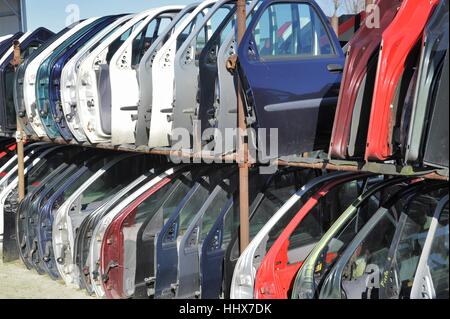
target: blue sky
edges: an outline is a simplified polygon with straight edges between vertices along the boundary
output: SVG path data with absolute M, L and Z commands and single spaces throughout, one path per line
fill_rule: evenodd
M 71 5 L 76 4 L 79 8 L 80 18 L 86 18 L 96 16 L 101 16 L 110 14 L 139 12 L 151 8 L 165 5 L 180 4 L 188 4 L 196 0 L 26 0 L 27 5 L 28 27 L 29 31 L 41 26 L 46 27 L 56 32 L 65 27 L 65 22 L 70 13 Z M 327 14 L 332 12 L 331 0 L 317 0 Z M 66 10 L 70 11 L 67 14 Z

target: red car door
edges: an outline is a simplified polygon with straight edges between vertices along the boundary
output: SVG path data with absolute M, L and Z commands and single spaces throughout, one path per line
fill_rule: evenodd
M 254 296 L 257 299 L 287 299 L 292 285 L 296 275 L 304 260 L 298 260 L 297 254 L 307 256 L 312 249 L 315 241 L 320 239 L 322 235 L 322 231 L 327 231 L 328 228 L 362 191 L 362 187 L 358 187 L 357 181 L 363 179 L 367 179 L 371 174 L 357 174 L 334 180 L 326 184 L 305 203 L 274 243 L 264 258 L 257 272 L 255 281 Z M 341 204 L 337 206 L 343 211 L 334 211 L 332 207 L 327 207 L 327 202 L 323 203 L 325 208 L 321 209 L 319 202 L 328 195 L 331 195 L 328 203 Z M 304 242 L 298 245 L 294 243 L 294 237 L 298 237 Z M 330 255 L 326 258 L 333 258 L 336 256 Z M 353 193 L 356 195 L 354 198 L 350 195 Z M 297 252 L 303 249 L 302 253 Z
M 129 227 L 133 227 L 136 223 L 136 215 L 139 214 L 138 209 L 139 205 L 157 192 L 162 189 L 172 181 L 172 177 L 168 177 L 163 179 L 155 185 L 151 187 L 137 198 L 137 199 L 125 208 L 113 221 L 108 228 L 103 239 L 101 251 L 100 266 L 102 277 L 102 284 L 107 298 L 112 299 L 119 299 L 132 297 L 125 293 L 124 286 L 124 271 L 126 267 L 124 258 L 125 244 L 124 228 Z M 146 213 L 141 211 L 141 214 Z
M 373 96 L 374 84 L 376 74 L 378 55 L 382 38 L 382 34 L 391 23 L 396 15 L 401 4 L 401 0 L 378 0 L 376 4 L 380 15 L 380 22 L 378 28 L 371 19 L 376 18 L 376 12 L 370 13 L 366 20 L 362 23 L 361 27 L 348 44 L 348 48 L 344 73 L 339 96 L 329 153 L 331 158 L 344 159 L 349 158 L 364 158 L 368 126 L 370 115 L 370 107 Z
M 405 79 L 402 80 L 402 75 L 410 71 L 406 66 L 409 55 L 412 50 L 421 38 L 425 26 L 434 9 L 440 0 L 404 0 L 397 15 L 391 24 L 383 33 L 373 98 L 367 141 L 365 158 L 366 160 L 383 161 L 391 158 L 395 150 L 393 140 L 394 128 L 396 124 L 397 111 L 401 113 L 402 101 L 401 96 L 403 87 L 408 87 L 408 83 L 403 83 Z

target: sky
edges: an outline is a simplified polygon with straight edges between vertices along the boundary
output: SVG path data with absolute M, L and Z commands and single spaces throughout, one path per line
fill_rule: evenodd
M 66 25 L 66 21 L 71 19 L 79 13 L 79 17 L 82 19 L 90 17 L 101 16 L 120 13 L 131 13 L 138 12 L 160 6 L 177 4 L 184 5 L 194 2 L 196 0 L 26 0 L 27 19 L 27 26 L 28 30 L 32 30 L 38 27 L 45 27 L 55 32 L 59 31 Z M 316 0 L 327 14 L 332 15 L 332 0 Z

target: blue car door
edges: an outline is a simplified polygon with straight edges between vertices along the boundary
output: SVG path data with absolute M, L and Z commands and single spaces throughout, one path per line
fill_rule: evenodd
M 0 65 L 0 131 L 5 132 L 15 132 L 17 124 L 16 113 L 14 103 L 14 83 L 15 69 L 11 62 L 13 58 L 13 51 L 6 57 L 4 57 L 3 61 Z M 20 43 L 19 45 L 21 52 L 21 59 L 24 60 L 32 53 L 53 36 L 55 34 L 45 28 L 39 28 L 25 36 L 24 36 L 19 39 Z
M 265 138 L 269 141 L 270 136 L 275 137 L 274 129 L 278 130 L 278 141 L 271 141 L 278 144 L 278 157 L 284 157 L 320 149 L 328 149 L 338 96 L 344 62 L 344 55 L 337 38 L 323 12 L 313 0 L 265 0 L 258 9 L 249 25 L 238 50 L 239 62 L 239 72 L 244 85 L 248 122 L 254 128 L 265 128 L 267 132 L 259 137 L 262 144 Z
M 74 57 L 81 48 L 94 37 L 105 28 L 124 15 L 115 15 L 113 16 L 108 16 L 102 19 L 77 41 L 65 50 L 62 55 L 55 58 L 54 63 L 50 72 L 49 93 L 50 116 L 52 116 L 57 129 L 63 138 L 67 141 L 72 140 L 72 135 L 66 123 L 65 117 L 62 109 L 61 96 L 61 75 L 64 67 L 69 60 Z

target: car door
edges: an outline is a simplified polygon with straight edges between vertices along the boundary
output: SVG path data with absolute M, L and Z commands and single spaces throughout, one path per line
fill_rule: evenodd
M 153 175 L 152 171 L 141 176 L 119 192 L 113 196 L 115 197 L 106 203 L 83 221 L 76 236 L 75 249 L 75 258 L 76 264 L 80 272 L 80 287 L 86 290 L 89 295 L 92 295 L 94 292 L 91 285 L 90 278 L 90 270 L 89 260 L 91 252 L 90 249 L 93 231 L 102 218 L 112 209 L 124 200 L 129 197 L 147 182 Z
M 203 19 L 209 10 L 213 7 L 217 0 L 205 0 L 195 8 L 195 9 L 187 18 L 182 21 L 172 35 L 157 53 L 153 60 L 151 68 L 152 72 L 152 79 L 159 79 L 152 82 L 152 92 L 151 115 L 148 146 L 151 148 L 170 146 L 170 137 L 172 126 L 171 116 L 173 109 L 174 93 L 174 86 L 175 66 L 174 62 L 176 54 L 179 49 L 195 28 Z
M 135 15 L 109 35 L 80 62 L 79 69 L 76 79 L 76 108 L 72 109 L 72 116 L 78 116 L 80 121 L 81 127 L 89 142 L 95 144 L 109 142 L 111 135 L 111 87 L 109 67 L 109 63 L 114 55 L 135 29 L 139 27 L 144 20 L 150 15 L 152 15 L 153 10 L 148 10 Z
M 320 149 L 328 147 L 344 62 L 344 55 L 325 15 L 314 1 L 279 1 L 273 0 L 264 2 L 259 8 L 246 31 L 238 51 L 240 70 L 240 75 L 243 81 L 246 94 L 247 108 L 247 122 L 255 128 L 267 129 L 260 137 L 268 141 L 271 136 L 275 137 L 276 133 L 272 129 L 277 130 L 278 141 L 271 141 L 278 144 L 278 155 L 282 157 Z
M 266 248 L 268 244 L 269 234 L 276 225 L 293 209 L 301 207 L 305 200 L 311 196 L 311 192 L 315 192 L 322 184 L 336 178 L 343 178 L 353 175 L 345 172 L 336 172 L 320 176 L 309 181 L 307 180 L 296 193 L 285 199 L 286 193 L 281 192 L 283 201 L 274 200 L 275 205 L 269 200 L 264 203 L 267 207 L 261 206 L 250 219 L 255 223 L 255 227 L 258 223 L 260 228 L 254 227 L 254 234 L 248 247 L 237 260 L 231 284 L 230 294 L 230 298 L 236 299 L 243 298 L 253 298 L 254 290 L 254 277 L 256 274 L 252 269 L 257 269 L 266 253 Z M 274 209 L 271 215 L 266 212 Z M 310 177 L 306 174 L 306 178 Z M 286 192 L 289 188 L 283 191 Z
M 157 267 L 155 285 L 155 298 L 170 298 L 174 297 L 177 289 L 178 249 L 179 248 L 178 237 L 184 233 L 190 224 L 195 215 L 203 206 L 215 187 L 227 172 L 229 169 L 223 168 L 220 173 L 210 168 L 205 175 L 198 179 L 187 195 L 183 199 L 175 211 L 165 224 L 158 236 L 156 244 L 156 253 Z
M 424 200 L 421 196 L 428 195 L 435 196 L 445 191 L 445 184 L 434 181 L 408 187 L 391 199 L 377 211 L 356 236 L 345 250 L 342 256 L 335 264 L 325 280 L 319 295 L 319 299 L 374 299 L 385 298 L 385 294 L 381 294 L 382 290 L 389 289 L 397 283 L 391 280 L 388 266 L 391 262 L 390 253 L 395 246 L 391 246 L 405 230 L 407 232 L 415 227 L 426 228 L 428 224 L 426 218 L 420 218 L 412 220 L 414 227 L 403 227 L 410 220 L 409 216 L 416 218 L 427 213 L 422 207 L 418 209 Z M 406 263 L 405 275 L 406 279 L 411 271 L 411 263 Z M 408 251 L 414 254 L 422 249 L 418 246 L 417 249 Z M 410 240 L 412 236 L 406 236 L 405 240 Z
M 12 46 L 0 59 L 0 131 L 5 132 L 15 132 L 17 127 L 17 121 L 14 100 L 13 88 L 15 68 L 11 63 L 14 54 Z M 44 28 L 38 28 L 32 32 L 28 32 L 18 39 L 22 62 L 26 58 L 54 35 L 54 33 Z
M 67 125 L 63 111 L 62 106 L 61 92 L 63 88 L 61 74 L 66 63 L 76 55 L 79 50 L 82 50 L 85 45 L 89 44 L 90 40 L 100 33 L 106 28 L 112 24 L 118 19 L 122 17 L 122 15 L 115 15 L 111 16 L 107 16 L 101 19 L 99 19 L 97 23 L 93 23 L 91 28 L 73 43 L 62 51 L 60 55 L 54 56 L 51 62 L 51 69 L 49 75 L 48 100 L 49 108 L 48 117 L 61 136 L 67 141 L 71 141 L 73 137 Z
M 350 177 L 338 178 L 326 184 L 305 202 L 301 207 L 293 210 L 271 230 L 265 249 L 266 254 L 260 264 L 255 277 L 254 299 L 287 299 L 296 274 L 303 262 L 331 225 L 337 220 L 340 215 L 361 193 L 368 177 L 367 175 L 355 175 Z
M 398 114 L 401 114 L 405 99 L 406 92 L 413 76 L 415 66 L 417 62 L 416 52 L 425 26 L 429 18 L 439 1 L 435 0 L 424 0 L 418 1 L 404 0 L 396 16 L 390 25 L 383 33 L 379 57 L 370 117 L 365 156 L 365 160 L 384 161 L 398 154 L 398 142 L 397 138 L 398 132 Z M 416 23 L 409 23 L 412 19 Z
M 227 61 L 232 55 L 236 54 L 236 46 L 235 35 L 236 31 L 235 26 L 231 32 L 226 32 L 218 29 L 208 42 L 203 50 L 200 58 L 199 83 L 200 87 L 199 92 L 200 97 L 199 108 L 199 116 L 202 129 L 202 137 L 204 131 L 209 128 L 214 129 L 210 134 L 206 134 L 204 142 L 214 141 L 213 143 L 214 153 L 218 155 L 229 153 L 234 151 L 236 147 L 236 136 L 232 134 L 225 135 L 227 130 L 237 129 L 237 102 L 236 93 L 233 75 L 227 70 Z M 247 9 L 247 23 L 251 16 L 256 11 L 257 5 L 262 2 L 258 0 L 251 2 Z
M 176 298 L 187 298 L 200 297 L 200 260 L 199 256 L 202 238 L 207 234 L 220 216 L 221 212 L 228 206 L 229 199 L 231 199 L 238 184 L 236 171 L 227 176 L 215 188 L 202 207 L 195 215 L 184 233 L 178 237 L 178 260 L 177 283 L 175 294 Z
M 55 109 L 55 105 L 51 103 L 55 100 L 50 98 L 50 94 L 52 94 L 52 88 L 56 87 L 59 88 L 59 83 L 60 79 L 58 69 L 58 65 L 55 65 L 59 59 L 76 47 L 88 37 L 92 36 L 92 33 L 96 33 L 105 21 L 110 19 L 112 17 L 108 16 L 94 19 L 91 19 L 91 22 L 83 27 L 77 32 L 64 41 L 64 43 L 60 44 L 49 56 L 43 60 L 38 69 L 36 77 L 36 81 L 37 85 L 35 86 L 36 102 L 36 110 L 47 136 L 52 139 L 61 138 L 61 134 L 54 120 Z
M 379 27 L 373 27 L 371 17 L 366 17 L 367 20 L 362 23 L 360 28 L 348 43 L 348 49 L 346 53 L 346 60 L 341 88 L 334 123 L 329 153 L 331 158 L 342 159 L 364 159 L 367 136 L 368 124 L 370 117 L 370 108 L 373 97 L 374 84 L 376 75 L 379 50 L 382 38 L 382 33 L 390 24 L 394 18 L 401 4 L 401 0 L 380 0 L 376 2 L 380 17 Z M 371 14 L 375 15 L 375 10 Z
M 142 223 L 148 215 L 152 215 L 156 212 L 155 208 L 159 205 L 161 199 L 164 198 L 165 194 L 176 181 L 177 173 L 171 174 L 164 172 L 149 183 L 136 192 L 134 200 L 124 209 L 119 213 L 108 227 L 105 233 L 102 246 L 100 270 L 103 275 L 103 283 L 106 297 L 117 299 L 134 297 L 135 285 L 136 262 L 138 253 L 136 244 L 137 234 Z M 145 201 L 144 205 L 141 204 Z
M 62 71 L 61 78 L 61 105 L 64 116 L 64 120 L 71 133 L 77 142 L 81 143 L 88 141 L 82 129 L 79 116 L 77 110 L 77 88 L 76 84 L 80 66 L 83 60 L 111 34 L 132 18 L 134 15 L 126 15 L 116 20 L 110 24 L 94 37 L 81 49 L 67 62 Z
M 439 84 L 439 73 L 442 68 L 446 53 L 448 49 L 449 37 L 449 6 L 448 1 L 441 1 L 430 18 L 424 30 L 423 39 L 423 44 L 419 66 L 418 77 L 414 101 L 411 112 L 411 118 L 407 135 L 407 142 L 405 146 L 405 162 L 413 164 L 422 162 L 423 157 L 423 147 L 426 135 L 425 134 L 426 124 L 430 114 L 433 95 L 435 94 Z
M 157 53 L 168 40 L 179 26 L 195 9 L 200 3 L 193 3 L 188 5 L 174 18 L 170 24 L 153 43 L 144 55 L 142 59 L 142 63 L 140 63 L 138 73 L 140 86 L 145 85 L 146 90 L 140 89 L 139 92 L 140 96 L 139 100 L 138 115 L 136 126 L 136 140 L 135 142 L 136 146 L 144 146 L 148 145 L 149 134 L 151 115 L 152 96 L 153 92 L 152 88 L 153 84 L 152 73 L 152 68 L 154 59 Z
M 449 241 L 449 227 L 448 223 L 449 197 L 447 194 L 438 204 L 435 214 L 431 223 L 429 232 L 425 242 L 412 288 L 411 295 L 411 299 L 449 299 L 449 280 L 448 276 L 449 268 L 449 255 L 448 251 Z
M 47 135 L 42 122 L 38 113 L 37 102 L 38 97 L 36 94 L 41 84 L 36 82 L 38 77 L 38 71 L 44 61 L 56 50 L 79 31 L 93 22 L 96 18 L 91 18 L 74 24 L 58 33 L 52 41 L 47 41 L 48 45 L 44 46 L 41 50 L 36 51 L 36 55 L 31 56 L 26 67 L 23 78 L 17 78 L 16 89 L 21 90 L 23 89 L 23 102 L 25 105 L 26 117 L 28 117 L 28 122 L 31 126 L 35 134 L 39 137 L 46 137 Z
M 168 112 L 168 116 L 166 120 L 171 122 L 172 131 L 178 129 L 183 130 L 190 135 L 192 140 L 193 131 L 202 132 L 203 127 L 199 126 L 201 123 L 197 122 L 200 118 L 199 110 L 200 102 L 200 94 L 199 89 L 201 85 L 199 78 L 199 70 L 202 53 L 206 45 L 216 32 L 223 32 L 225 36 L 232 31 L 232 27 L 235 22 L 235 13 L 236 9 L 234 0 L 220 0 L 208 12 L 204 19 L 199 23 L 180 48 L 176 54 L 174 63 L 175 67 L 175 76 L 173 110 Z M 184 149 L 187 141 L 181 140 L 187 137 L 187 134 L 172 134 L 171 139 L 171 146 L 180 142 Z M 197 145 L 201 145 L 200 136 L 197 135 L 198 140 L 193 142 Z M 212 49 L 217 51 L 218 47 Z
M 329 270 L 338 259 L 349 243 L 356 235 L 371 217 L 388 199 L 399 191 L 403 187 L 407 186 L 410 181 L 406 178 L 388 178 L 376 184 L 372 187 L 367 183 L 362 187 L 364 191 L 341 215 L 338 219 L 322 237 L 312 250 L 296 275 L 296 278 L 292 286 L 292 298 L 311 299 L 316 298 L 316 293 Z
M 142 58 L 145 53 L 182 8 L 178 6 L 173 6 L 169 7 L 163 7 L 156 10 L 143 21 L 142 25 L 135 29 L 129 37 L 117 51 L 110 61 L 110 72 L 112 107 L 111 122 L 112 120 L 111 143 L 114 145 L 129 144 L 134 144 L 135 140 L 135 132 L 139 99 L 139 89 L 138 76 L 137 72 Z

